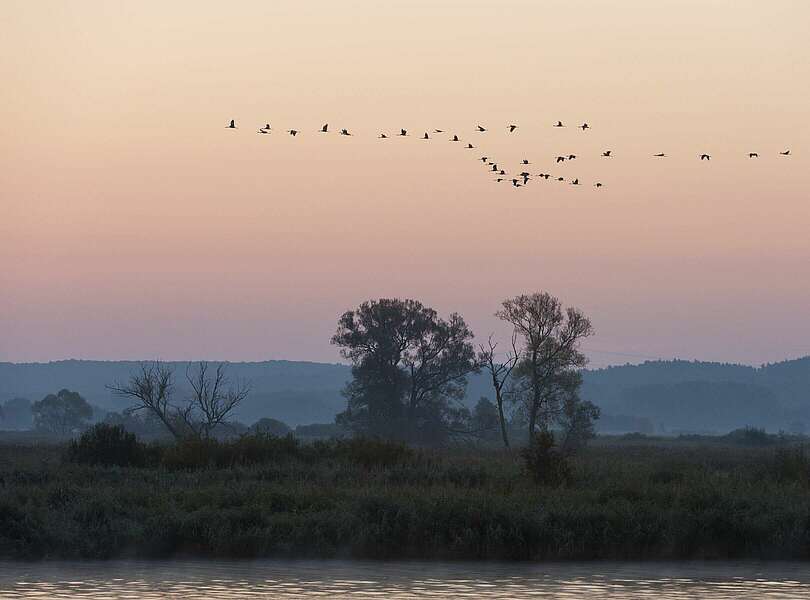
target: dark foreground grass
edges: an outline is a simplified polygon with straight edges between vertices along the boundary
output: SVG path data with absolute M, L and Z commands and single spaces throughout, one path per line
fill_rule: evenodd
M 799 448 L 665 447 L 653 443 L 594 447 L 572 460 L 570 484 L 552 487 L 539 485 L 525 473 L 519 456 L 484 450 L 415 451 L 329 444 L 284 449 L 283 443 L 271 448 L 254 439 L 249 461 L 238 458 L 245 453 L 220 448 L 212 452 L 196 447 L 155 450 L 145 467 L 93 466 L 68 462 L 66 446 L 0 446 L 0 558 L 91 558 L 192 556 L 217 557 L 328 557 L 486 559 L 634 559 L 725 558 L 804 559 L 810 557 L 810 490 L 807 461 Z M 381 451 L 385 460 L 374 460 Z

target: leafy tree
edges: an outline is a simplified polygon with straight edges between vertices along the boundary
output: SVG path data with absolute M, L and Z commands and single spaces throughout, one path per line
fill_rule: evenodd
M 498 409 L 495 404 L 485 397 L 481 397 L 472 411 L 470 418 L 470 428 L 474 434 L 484 439 L 497 440 L 501 427 L 501 420 Z
M 461 421 L 463 411 L 452 403 L 463 398 L 467 374 L 476 370 L 475 354 L 471 341 L 473 335 L 461 316 L 453 312 L 446 321 L 439 317 L 435 311 L 414 300 L 381 299 L 364 302 L 357 309 L 345 312 L 339 320 L 337 330 L 331 341 L 341 348 L 341 355 L 352 362 L 352 380 L 344 390 L 348 408 L 338 416 L 338 423 L 357 433 L 388 438 L 430 442 L 440 441 Z
M 569 455 L 585 446 L 589 440 L 595 437 L 595 422 L 600 416 L 600 408 L 591 402 L 582 399 L 575 393 L 567 396 L 564 400 L 558 423 L 560 426 L 562 439 L 560 444 L 563 452 Z
M 89 403 L 79 394 L 63 388 L 56 394 L 50 394 L 41 400 L 32 404 L 31 409 L 33 414 L 35 428 L 41 430 L 62 435 L 69 434 L 84 428 L 93 415 L 93 410 Z
M 252 430 L 258 433 L 278 437 L 282 437 L 291 433 L 292 431 L 288 425 L 281 421 L 276 419 L 266 417 L 260 419 L 250 427 Z
M 513 386 L 513 395 L 519 398 L 525 406 L 529 429 L 529 444 L 536 443 L 536 430 L 547 431 L 557 416 L 566 397 L 577 390 L 581 382 L 578 372 L 588 362 L 579 349 L 579 342 L 593 333 L 593 328 L 588 318 L 576 308 L 563 309 L 561 302 L 556 297 L 544 292 L 518 296 L 504 301 L 496 316 L 511 324 L 523 341 L 523 348 L 520 353 L 521 357 L 514 376 L 517 380 Z
M 28 399 L 17 397 L 6 401 L 2 407 L 2 416 L 0 416 L 0 422 L 4 429 L 17 430 L 25 430 L 30 429 L 33 425 L 33 416 L 31 407 L 31 403 Z

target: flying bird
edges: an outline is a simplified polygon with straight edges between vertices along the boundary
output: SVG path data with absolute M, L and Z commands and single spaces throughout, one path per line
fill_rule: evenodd
M 750 152 L 748 155 L 749 158 L 757 158 L 759 157 L 758 153 L 754 152 Z
M 529 160 L 527 159 L 523 159 L 522 162 L 522 164 L 526 165 L 530 164 Z
M 779 153 L 782 155 L 785 156 L 789 156 L 791 151 L 789 149 Z
M 557 124 L 555 125 L 554 126 L 554 127 L 559 128 L 565 127 L 566 126 L 562 123 L 563 122 L 558 120 Z
M 508 129 L 510 133 L 514 132 L 517 127 L 516 125 L 512 124 L 511 123 L 508 127 Z
M 423 137 L 422 139 L 426 140 L 430 139 L 428 134 L 429 133 L 425 132 Z
M 321 129 L 320 131 L 325 133 L 328 132 L 328 124 L 324 124 Z
M 270 134 L 270 130 L 269 129 L 261 128 L 260 129 L 256 131 L 261 134 Z
M 612 153 L 612 151 L 611 150 L 607 150 L 602 153 L 602 157 L 611 157 Z
M 457 135 L 454 135 L 451 141 L 456 142 L 460 141 Z
M 480 125 L 478 125 L 477 128 L 478 131 L 481 132 L 485 132 L 486 130 L 485 128 Z
M 340 134 L 341 135 L 348 136 L 353 135 L 349 133 L 347 129 L 343 128 L 345 129 L 341 129 Z
M 497 166 L 497 164 L 493 164 L 491 169 L 493 172 L 497 172 L 499 170 Z
M 558 163 L 562 162 L 566 160 L 566 157 L 562 156 L 557 156 L 556 159 L 556 163 Z
M 443 133 L 443 130 L 438 129 L 434 129 L 434 133 Z
M 706 154 L 701 154 L 700 156 L 700 160 L 709 160 L 711 159 L 710 155 Z
M 402 136 L 407 136 L 407 131 L 405 129 L 401 129 L 399 135 Z
M 475 147 L 470 143 L 467 144 L 467 149 L 472 149 Z
M 235 121 L 234 119 L 231 119 L 229 125 L 225 128 L 229 128 L 233 129 L 236 128 Z
M 381 139 L 387 139 L 388 137 L 385 133 L 381 133 L 379 137 Z
M 488 157 L 481 157 L 481 159 L 480 160 L 485 163 L 488 161 Z
M 562 177 L 558 177 L 557 180 L 558 181 L 562 182 L 566 180 Z
M 577 158 L 577 156 L 572 154 L 568 156 L 568 160 L 573 160 Z
M 602 187 L 602 183 L 598 182 L 594 184 L 594 187 L 599 188 L 601 188 Z
M 292 136 L 296 136 L 298 132 L 298 130 L 297 130 L 292 129 L 287 132 Z
M 666 157 L 666 154 L 664 153 L 658 153 L 653 155 L 655 157 Z
M 590 128 L 588 124 L 589 123 L 584 123 L 579 127 L 584 131 Z
M 499 172 L 500 175 L 506 175 L 506 174 L 505 170 L 501 169 Z
M 579 183 L 578 179 L 579 178 L 575 179 L 571 182 L 571 185 L 579 185 Z

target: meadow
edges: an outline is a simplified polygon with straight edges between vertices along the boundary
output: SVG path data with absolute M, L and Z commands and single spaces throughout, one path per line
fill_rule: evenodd
M 805 559 L 810 557 L 810 461 L 796 441 L 749 446 L 733 440 L 684 439 L 666 440 L 632 436 L 598 439 L 570 460 L 565 481 L 541 484 L 529 473 L 520 452 L 474 446 L 439 449 L 413 449 L 397 444 L 362 439 L 302 443 L 292 438 L 249 436 L 227 442 L 192 442 L 175 445 L 136 444 L 119 456 L 63 443 L 46 443 L 39 440 L 7 439 L 0 444 L 0 559 L 99 559 L 141 557 L 292 557 L 492 559 L 505 560 L 744 558 L 769 559 Z

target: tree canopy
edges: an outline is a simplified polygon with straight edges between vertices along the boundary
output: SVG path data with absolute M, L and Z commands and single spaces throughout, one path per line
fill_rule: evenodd
M 463 397 L 467 374 L 478 368 L 472 343 L 473 335 L 461 316 L 453 312 L 447 319 L 440 318 L 436 311 L 415 300 L 380 299 L 368 301 L 341 316 L 332 343 L 340 347 L 343 356 L 352 362 L 352 380 L 343 391 L 348 401 L 347 410 L 339 415 L 338 422 L 358 433 L 422 442 L 439 441 L 456 427 L 461 417 L 461 408 L 455 403 Z

